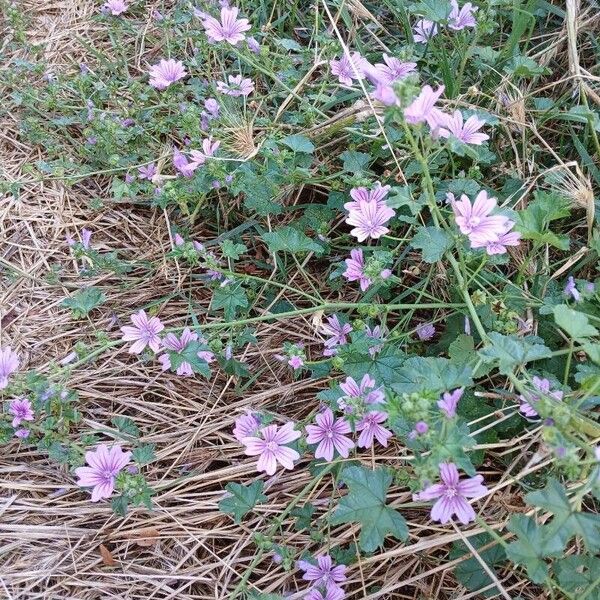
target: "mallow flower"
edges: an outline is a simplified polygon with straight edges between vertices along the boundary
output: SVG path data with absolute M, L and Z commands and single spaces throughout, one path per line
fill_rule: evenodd
M 114 490 L 116 477 L 119 473 L 130 461 L 132 454 L 131 452 L 123 452 L 120 445 L 115 445 L 109 449 L 107 445 L 101 443 L 95 450 L 86 452 L 85 457 L 88 466 L 80 467 L 75 470 L 78 479 L 77 484 L 82 487 L 92 487 L 92 492 L 91 501 L 96 502 L 102 499 L 110 497 Z
M 263 471 L 272 476 L 276 471 L 278 463 L 286 469 L 290 470 L 294 468 L 294 461 L 300 458 L 299 452 L 285 445 L 294 441 L 300 437 L 301 433 L 295 430 L 293 422 L 289 422 L 282 426 L 272 425 L 260 429 L 259 436 L 251 436 L 243 438 L 242 442 L 246 448 L 244 453 L 250 456 L 259 456 L 256 467 L 259 472 Z

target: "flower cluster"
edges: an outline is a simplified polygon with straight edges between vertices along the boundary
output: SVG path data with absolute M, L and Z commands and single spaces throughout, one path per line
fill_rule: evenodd
M 457 0 L 451 0 L 451 10 L 448 16 L 448 27 L 456 32 L 466 28 L 472 28 L 476 26 L 477 22 L 474 13 L 479 9 L 468 2 L 460 9 Z M 427 19 L 420 19 L 415 25 L 413 29 L 413 37 L 415 42 L 420 43 L 428 43 L 431 38 L 438 34 L 438 25 L 434 22 Z
M 489 255 L 502 254 L 507 253 L 507 246 L 519 246 L 521 234 L 512 230 L 515 223 L 503 215 L 491 214 L 496 207 L 496 199 L 489 197 L 486 191 L 482 190 L 472 203 L 464 193 L 458 201 L 451 197 L 451 204 L 454 214 L 456 223 L 463 234 L 467 235 L 472 248 L 484 248 Z

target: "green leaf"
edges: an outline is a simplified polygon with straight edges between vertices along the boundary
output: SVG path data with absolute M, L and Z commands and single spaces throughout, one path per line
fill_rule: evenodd
M 226 257 L 230 258 L 233 260 L 238 260 L 243 253 L 247 251 L 247 247 L 243 244 L 239 243 L 235 243 L 231 240 L 228 239 L 220 244 L 222 253 Z
M 211 374 L 211 370 L 206 360 L 202 359 L 197 353 L 210 350 L 207 345 L 198 341 L 190 341 L 182 351 L 178 352 L 168 350 L 167 353 L 169 357 L 171 371 L 176 372 L 179 367 L 184 363 L 188 363 L 194 372 L 202 375 L 208 378 Z
M 301 507 L 297 507 L 290 512 L 291 516 L 296 518 L 296 522 L 294 526 L 297 531 L 301 531 L 305 529 L 309 529 L 311 526 L 311 521 L 315 510 L 314 506 L 310 504 L 307 504 Z
M 452 247 L 453 241 L 451 237 L 442 229 L 432 226 L 419 228 L 411 243 L 413 247 L 422 250 L 422 257 L 425 262 L 430 263 L 434 263 L 442 259 L 444 253 Z
M 293 254 L 305 252 L 314 252 L 320 255 L 323 251 L 323 247 L 319 244 L 308 237 L 307 235 L 295 228 L 290 226 L 285 226 L 275 231 L 262 234 L 263 238 L 267 244 L 270 252 L 289 252 Z
M 391 347 L 386 347 L 372 358 L 368 354 L 352 351 L 348 352 L 341 347 L 337 354 L 344 360 L 343 370 L 347 375 L 352 377 L 358 382 L 367 373 L 374 378 L 377 384 L 389 385 L 397 379 L 397 372 L 405 360 L 405 355 L 401 353 L 398 349 Z
M 429 391 L 439 393 L 461 387 L 468 387 L 473 384 L 470 368 L 463 364 L 455 364 L 446 358 L 436 357 L 412 357 L 405 361 L 401 368 L 397 372 L 395 380 L 391 386 L 397 393 L 408 393 Z
M 492 580 L 489 576 L 483 569 L 479 561 L 473 556 L 457 564 L 454 570 L 454 573 L 460 583 L 466 588 L 471 591 L 479 590 L 493 584 Z M 471 545 L 477 550 L 480 557 L 492 570 L 494 566 L 506 560 L 506 555 L 502 545 L 496 544 L 490 548 L 483 550 L 479 550 L 494 540 L 489 534 L 481 534 L 469 538 Z M 449 556 L 449 560 L 454 560 L 471 552 L 464 543 L 459 541 L 454 543 Z M 481 594 L 484 596 L 494 596 L 499 593 L 496 587 L 492 587 Z
M 422 0 L 415 4 L 411 5 L 410 10 L 414 13 L 420 15 L 426 19 L 436 22 L 446 21 L 451 11 L 451 5 L 450 0 Z
M 533 518 L 525 515 L 513 515 L 507 529 L 518 536 L 518 540 L 510 543 L 506 549 L 506 554 L 510 560 L 525 567 L 529 576 L 534 583 L 543 583 L 546 579 L 548 572 L 548 567 L 543 558 L 562 555 L 563 545 L 557 536 L 548 535 L 547 527 L 537 525 Z
M 70 308 L 74 317 L 77 318 L 81 318 L 88 315 L 92 310 L 103 304 L 106 300 L 104 292 L 100 289 L 96 287 L 87 287 L 76 292 L 72 297 L 64 299 L 61 305 L 66 308 Z
M 363 552 L 373 552 L 383 545 L 386 535 L 391 535 L 405 541 L 409 535 L 405 520 L 400 513 L 386 505 L 386 497 L 388 489 L 392 481 L 392 476 L 389 470 L 379 467 L 373 471 L 361 466 L 350 466 L 343 469 L 341 478 L 349 488 L 349 493 L 340 500 L 331 520 L 331 525 L 337 525 L 345 523 L 361 523 L 361 530 L 359 544 Z
M 213 294 L 212 305 L 212 310 L 224 309 L 225 320 L 231 321 L 236 318 L 237 308 L 247 308 L 249 304 L 246 292 L 240 283 L 231 283 L 215 289 Z
M 491 332 L 489 336 L 493 344 L 485 347 L 479 351 L 479 356 L 487 363 L 497 363 L 500 374 L 509 374 L 517 365 L 523 365 L 533 360 L 548 358 L 552 356 L 551 350 L 544 345 L 535 343 L 528 338 L 520 338 L 503 335 L 497 332 Z
M 112 498 L 111 503 L 111 507 L 114 513 L 122 517 L 124 517 L 127 513 L 128 506 L 129 502 L 129 499 L 127 495 L 120 495 Z
M 343 161 L 343 170 L 348 173 L 354 174 L 363 172 L 367 170 L 371 157 L 369 154 L 348 150 L 340 153 L 340 157 Z
M 527 502 L 553 514 L 554 518 L 548 527 L 557 540 L 562 540 L 563 548 L 574 535 L 581 538 L 589 552 L 600 552 L 600 515 L 579 511 L 572 508 L 563 486 L 557 480 L 551 478 L 544 489 L 529 493 L 525 497 Z
M 586 598 L 586 600 L 600 600 L 600 588 L 596 584 L 600 570 L 600 558 L 594 556 L 580 555 L 569 556 L 564 557 L 554 565 L 554 567 L 559 583 L 563 589 L 574 594 L 574 598 Z M 591 586 L 595 586 L 592 592 L 586 593 Z
M 111 419 L 111 423 L 116 427 L 118 431 L 125 434 L 135 438 L 138 438 L 140 434 L 139 428 L 131 418 L 122 416 L 116 416 Z
M 155 459 L 155 444 L 142 444 L 134 449 L 132 453 L 135 462 L 141 465 L 145 465 L 151 462 Z
M 559 194 L 537 191 L 534 200 L 530 202 L 526 210 L 517 213 L 517 229 L 521 232 L 523 239 L 531 239 L 540 244 L 548 244 L 562 250 L 569 250 L 569 240 L 568 236 L 557 234 L 549 230 L 550 222 L 570 216 L 570 208 L 568 200 Z
M 565 305 L 559 305 L 554 308 L 554 315 L 556 323 L 570 335 L 574 339 L 581 340 L 591 336 L 597 336 L 599 333 L 596 328 L 589 324 L 589 318 L 584 314 L 576 311 Z
M 242 518 L 253 509 L 256 504 L 265 502 L 269 499 L 263 492 L 264 485 L 262 481 L 258 480 L 248 485 L 244 485 L 236 483 L 228 483 L 225 488 L 230 495 L 221 500 L 218 505 L 220 511 L 233 515 L 235 523 L 240 523 Z
M 300 152 L 310 154 L 314 152 L 315 148 L 314 144 L 305 136 L 298 134 L 288 136 L 283 139 L 283 143 L 289 148 L 295 152 Z

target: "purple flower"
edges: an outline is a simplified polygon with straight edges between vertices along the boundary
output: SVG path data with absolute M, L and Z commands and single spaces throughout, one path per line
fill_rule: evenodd
M 86 142 L 90 145 L 96 145 L 97 143 L 97 137 L 95 136 L 88 136 L 90 137 L 86 138 Z
M 215 42 L 226 41 L 234 46 L 245 38 L 244 32 L 250 29 L 251 25 L 247 19 L 237 19 L 239 9 L 234 7 L 223 7 L 220 12 L 221 22 L 209 15 L 204 15 L 202 24 L 210 41 Z
M 438 124 L 439 128 L 438 133 L 439 137 L 447 138 L 451 135 L 455 137 L 466 144 L 480 145 L 485 141 L 489 139 L 489 135 L 477 132 L 486 124 L 484 120 L 480 119 L 474 115 L 470 116 L 463 124 L 463 115 L 458 109 L 451 115 L 447 115 L 443 113 L 439 123 Z
M 210 137 L 203 140 L 202 145 L 203 149 L 202 151 L 194 150 L 190 152 L 193 164 L 198 166 L 204 164 L 206 161 L 206 159 L 213 156 L 220 145 L 220 141 L 213 141 Z
M 259 428 L 261 424 L 260 420 L 251 413 L 247 413 L 238 417 L 235 421 L 235 425 L 232 433 L 238 442 L 243 443 L 244 438 L 256 436 Z
M 118 16 L 127 10 L 128 6 L 124 0 L 108 0 L 102 7 L 103 12 L 112 14 L 114 16 Z
M 390 84 L 406 77 L 416 71 L 417 64 L 413 62 L 403 62 L 394 57 L 391 57 L 384 53 L 383 58 L 385 64 L 379 63 L 375 64 L 375 67 L 380 75 L 380 81 L 385 84 Z
M 412 124 L 416 124 L 426 122 L 431 129 L 435 129 L 443 118 L 443 113 L 434 105 L 438 100 L 445 90 L 445 86 L 441 85 L 434 91 L 428 84 L 422 88 L 420 93 L 404 111 L 404 117 L 407 123 Z
M 125 176 L 124 181 L 125 179 L 125 183 L 129 184 L 133 182 L 135 179 L 135 177 L 128 173 Z
M 472 233 L 469 237 L 471 244 L 471 248 L 478 248 L 485 247 L 486 251 L 488 255 L 505 254 L 508 246 L 519 246 L 521 237 L 521 233 L 517 232 L 511 230 L 514 225 L 513 221 L 508 220 L 502 230 L 498 230 L 496 234 L 496 239 L 492 239 L 488 231 L 481 234 L 476 233 Z
M 8 346 L 4 348 L 0 348 L 0 389 L 5 389 L 8 385 L 8 379 L 11 374 L 18 370 L 20 363 L 19 357 L 17 353 L 12 351 L 12 347 Z
M 335 566 L 330 555 L 324 554 L 315 557 L 318 564 L 314 565 L 307 561 L 298 561 L 297 566 L 304 571 L 302 578 L 306 581 L 310 581 L 315 587 L 332 585 L 338 587 L 338 584 L 346 581 L 346 565 L 339 565 Z
M 457 0 L 451 0 L 452 9 L 448 18 L 448 27 L 454 30 L 461 30 L 467 27 L 475 27 L 477 23 L 474 14 L 479 9 L 468 2 L 460 9 L 459 8 Z
M 579 302 L 581 299 L 581 295 L 576 286 L 576 283 L 572 275 L 567 278 L 567 283 L 564 289 L 564 293 L 567 297 L 570 296 L 574 301 Z
M 151 66 L 149 71 L 150 77 L 149 84 L 153 87 L 159 90 L 164 90 L 172 84 L 185 77 L 187 73 L 182 62 L 171 59 L 166 60 L 162 59 L 158 64 Z
M 264 471 L 269 475 L 273 475 L 277 468 L 277 463 L 281 464 L 285 469 L 294 469 L 294 461 L 300 458 L 300 453 L 284 445 L 292 442 L 302 436 L 299 431 L 294 430 L 294 422 L 288 422 L 280 428 L 276 425 L 270 425 L 261 429 L 259 434 L 263 437 L 248 436 L 241 441 L 246 447 L 245 454 L 252 456 L 259 456 L 256 467 L 259 472 Z
M 337 352 L 336 347 L 347 343 L 347 336 L 352 330 L 352 326 L 348 323 L 341 324 L 337 315 L 333 315 L 327 318 L 327 324 L 321 324 L 321 331 L 326 335 L 331 336 L 325 342 L 324 356 L 333 356 Z
M 475 519 L 475 512 L 466 499 L 471 498 L 479 498 L 487 492 L 487 487 L 482 484 L 484 478 L 480 475 L 460 481 L 458 471 L 454 463 L 444 463 L 439 466 L 442 483 L 432 485 L 414 496 L 414 501 L 428 501 L 437 499 L 431 510 L 431 519 L 445 524 L 455 515 L 462 524 L 466 524 Z
M 448 419 L 454 418 L 456 415 L 456 411 L 458 403 L 462 396 L 464 392 L 464 388 L 459 388 L 450 393 L 446 392 L 443 394 L 442 399 L 437 402 L 437 405 L 439 408 Z
M 431 323 L 424 323 L 418 325 L 416 329 L 417 335 L 421 341 L 427 341 L 433 338 L 436 332 L 435 326 Z
M 384 428 L 381 424 L 387 420 L 388 414 L 382 411 L 371 411 L 364 416 L 356 425 L 356 430 L 361 432 L 358 441 L 358 447 L 363 448 L 369 448 L 373 446 L 374 438 L 383 446 L 387 446 L 388 440 L 392 436 L 392 432 Z
M 80 72 L 83 75 L 87 74 L 91 71 L 90 70 L 88 66 L 85 62 L 83 62 L 79 64 Z
M 390 186 L 381 186 L 378 184 L 371 192 L 367 192 L 366 188 L 358 188 L 351 190 L 351 195 L 354 201 L 346 203 L 343 207 L 349 212 L 348 216 L 344 221 L 349 224 L 355 227 L 350 232 L 361 242 L 369 238 L 376 239 L 389 232 L 389 229 L 385 226 L 390 219 L 395 216 L 395 211 L 387 206 L 384 199 L 388 192 Z
M 189 160 L 181 151 L 174 147 L 173 150 L 173 165 L 176 170 L 182 175 L 187 178 L 192 177 L 199 164 L 195 162 Z
M 350 282 L 359 281 L 361 290 L 365 292 L 372 283 L 372 280 L 364 273 L 365 265 L 362 249 L 354 249 L 350 251 L 351 257 L 345 260 L 346 265 L 346 269 L 342 275 Z
M 27 438 L 30 434 L 30 430 L 24 428 L 20 428 L 15 431 L 15 437 L 23 439 Z
M 368 374 L 364 374 L 362 378 L 360 385 L 351 377 L 347 377 L 345 381 L 339 384 L 345 395 L 338 399 L 338 406 L 343 409 L 345 404 L 357 404 L 357 401 L 369 405 L 381 403 L 384 399 L 384 394 L 381 387 L 375 388 L 376 384 L 375 380 Z
M 542 393 L 542 394 L 555 400 L 561 402 L 563 398 L 563 392 L 559 390 L 550 391 L 551 384 L 549 380 L 545 378 L 540 378 L 535 375 L 532 379 L 532 383 L 535 389 Z M 526 417 L 533 418 L 539 416 L 534 406 L 540 398 L 538 395 L 529 393 L 526 395 L 520 395 L 519 398 L 520 406 L 519 411 Z
M 343 590 L 339 587 L 332 585 L 326 587 L 324 592 L 317 589 L 313 588 L 304 596 L 304 600 L 342 600 L 345 598 L 345 594 Z
M 261 53 L 260 52 L 260 45 L 257 40 L 253 37 L 248 37 L 246 40 L 247 45 L 249 50 L 254 53 L 257 54 Z
M 438 34 L 438 28 L 436 23 L 432 21 L 426 19 L 422 19 L 417 21 L 413 29 L 413 37 L 415 42 L 420 43 L 426 43 L 433 37 Z
M 353 52 L 350 58 L 347 54 L 343 54 L 339 60 L 335 59 L 329 61 L 332 74 L 338 77 L 339 82 L 348 86 L 352 85 L 353 79 L 360 80 L 365 78 L 364 68 L 366 61 L 358 52 Z
M 157 173 L 157 169 L 153 162 L 146 166 L 142 166 L 138 168 L 139 179 L 145 179 L 151 181 Z
M 316 425 L 307 425 L 306 430 L 308 434 L 306 441 L 309 444 L 318 444 L 315 453 L 315 458 L 322 458 L 329 462 L 333 460 L 334 452 L 335 448 L 341 457 L 346 458 L 349 456 L 349 451 L 354 447 L 354 443 L 344 435 L 352 432 L 350 424 L 343 418 L 335 419 L 334 414 L 328 407 L 324 412 L 320 413 L 315 416 Z
M 287 360 L 287 364 L 293 368 L 294 370 L 298 370 L 299 369 L 304 365 L 304 361 L 302 357 L 298 355 L 293 355 Z
M 217 100 L 213 98 L 209 98 L 204 101 L 204 106 L 206 110 L 212 118 L 218 118 L 220 110 L 219 104 Z
M 370 338 L 384 341 L 384 332 L 381 326 L 378 325 L 373 327 L 372 329 L 367 325 L 365 325 L 365 335 Z M 384 343 L 372 346 L 369 349 L 369 353 L 372 358 L 379 352 L 383 349 L 383 344 Z
M 162 21 L 164 18 L 164 16 L 159 10 L 155 9 L 152 12 L 152 18 L 157 21 Z
M 456 222 L 461 232 L 470 237 L 474 235 L 476 243 L 486 244 L 489 241 L 497 241 L 499 236 L 504 233 L 509 220 L 505 217 L 500 215 L 490 215 L 491 211 L 496 207 L 496 198 L 490 198 L 485 190 L 481 190 L 477 196 L 473 204 L 466 195 L 462 195 L 460 200 L 452 202 L 452 208 L 454 212 Z
M 9 413 L 13 415 L 12 426 L 14 428 L 18 427 L 23 421 L 34 421 L 34 412 L 30 401 L 25 398 L 16 398 L 9 403 Z
M 247 96 L 254 91 L 254 84 L 251 79 L 246 78 L 242 78 L 242 75 L 233 76 L 229 74 L 228 79 L 229 83 L 221 81 L 217 81 L 217 90 L 222 93 L 234 97 Z
M 90 466 L 77 468 L 75 472 L 78 478 L 77 484 L 82 487 L 92 487 L 92 492 L 91 501 L 96 502 L 104 498 L 109 498 L 112 494 L 114 490 L 116 476 L 130 461 L 132 454 L 131 452 L 123 452 L 120 445 L 116 445 L 109 449 L 105 444 L 100 444 L 95 451 L 88 451 L 85 455 L 86 463 Z
M 144 310 L 142 310 L 130 316 L 134 326 L 122 326 L 120 329 L 123 334 L 122 341 L 132 341 L 134 342 L 129 349 L 129 353 L 140 354 L 148 345 L 155 353 L 160 350 L 161 340 L 158 334 L 164 329 L 164 326 L 158 317 L 153 317 L 149 318 Z

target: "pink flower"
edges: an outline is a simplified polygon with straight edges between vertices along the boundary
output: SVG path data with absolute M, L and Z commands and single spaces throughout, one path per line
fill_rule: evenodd
M 215 98 L 209 98 L 205 100 L 204 106 L 209 115 L 213 118 L 218 118 L 220 111 L 219 103 Z
M 121 14 L 127 10 L 128 6 L 124 0 L 108 0 L 102 7 L 103 12 L 109 13 L 113 15 L 113 16 L 117 16 Z
M 416 329 L 417 335 L 421 341 L 426 341 L 431 340 L 434 336 L 436 332 L 435 326 L 430 323 L 424 323 L 418 325 Z
M 128 352 L 130 353 L 140 354 L 148 345 L 156 354 L 160 349 L 161 340 L 158 333 L 164 329 L 164 326 L 158 317 L 153 317 L 149 318 L 144 310 L 142 310 L 130 316 L 134 326 L 123 326 L 120 328 L 123 334 L 122 341 L 134 341 Z
M 313 586 L 317 587 L 322 586 L 338 586 L 339 583 L 343 583 L 347 578 L 345 572 L 347 567 L 344 565 L 339 565 L 335 566 L 330 555 L 325 554 L 315 557 L 318 565 L 314 565 L 307 561 L 299 560 L 297 564 L 300 569 L 304 571 L 303 580 L 311 582 Z
M 384 399 L 384 394 L 381 387 L 375 388 L 376 384 L 375 380 L 368 374 L 364 374 L 359 385 L 352 377 L 347 377 L 345 381 L 339 384 L 345 395 L 338 399 L 338 406 L 342 399 L 346 405 L 349 402 L 355 405 L 357 400 L 369 405 L 381 403 Z
M 23 421 L 34 421 L 34 412 L 30 401 L 25 398 L 16 398 L 9 403 L 9 413 L 13 415 L 12 426 L 14 428 L 18 427 Z
M 385 64 L 380 63 L 374 64 L 381 76 L 380 82 L 387 84 L 390 84 L 406 77 L 412 73 L 415 72 L 417 64 L 413 62 L 403 62 L 394 57 L 391 57 L 384 53 L 383 58 Z
M 459 8 L 457 0 L 451 0 L 452 9 L 448 18 L 448 27 L 454 30 L 461 30 L 467 27 L 475 27 L 477 23 L 474 14 L 479 9 L 468 2 L 460 9 Z
M 235 425 L 232 433 L 238 442 L 243 443 L 244 438 L 256 436 L 261 423 L 259 419 L 252 414 L 248 413 L 240 416 L 235 420 Z
M 255 54 L 259 54 L 260 52 L 260 45 L 258 41 L 253 37 L 248 37 L 246 41 L 249 50 Z
M 19 357 L 17 353 L 12 351 L 11 347 L 9 346 L 3 348 L 0 347 L 0 389 L 5 389 L 8 385 L 8 379 L 11 374 L 18 370 L 20 363 Z
M 558 402 L 561 402 L 563 398 L 563 392 L 559 390 L 550 391 L 551 384 L 549 380 L 545 378 L 540 378 L 535 375 L 532 379 L 533 387 L 544 395 Z M 539 416 L 537 410 L 534 408 L 535 404 L 541 399 L 539 395 L 529 393 L 529 394 L 519 396 L 520 407 L 519 410 L 525 417 L 533 418 Z
M 332 336 L 325 341 L 325 345 L 324 356 L 331 356 L 335 355 L 337 351 L 336 347 L 347 343 L 347 336 L 352 330 L 352 326 L 348 323 L 341 324 L 337 315 L 333 315 L 327 318 L 327 324 L 321 324 L 321 330 L 325 335 Z
M 451 203 L 454 213 L 456 222 L 462 234 L 470 236 L 475 235 L 478 243 L 484 244 L 488 241 L 496 241 L 499 235 L 503 234 L 509 220 L 505 217 L 500 215 L 490 215 L 491 211 L 496 207 L 496 198 L 490 198 L 484 189 L 477 196 L 472 206 L 468 196 L 463 194 L 460 199 Z
M 345 594 L 343 590 L 339 587 L 330 585 L 326 587 L 324 592 L 317 590 L 319 589 L 313 588 L 304 597 L 304 600 L 344 600 Z
M 156 174 L 157 173 L 157 169 L 153 162 L 146 166 L 142 166 L 138 168 L 139 179 L 145 179 L 151 181 Z
M 316 425 L 307 425 L 306 429 L 308 436 L 306 440 L 308 444 L 318 444 L 315 453 L 315 458 L 322 458 L 329 462 L 333 461 L 334 451 L 335 448 L 341 457 L 346 458 L 349 456 L 349 451 L 354 447 L 354 443 L 344 435 L 352 431 L 349 423 L 343 418 L 335 419 L 333 412 L 328 408 L 324 412 L 320 413 L 315 416 Z
M 203 151 L 193 150 L 190 153 L 192 160 L 193 164 L 197 165 L 201 165 L 205 163 L 207 158 L 212 157 L 220 145 L 220 141 L 213 142 L 211 137 L 204 139 L 202 143 Z
M 350 231 L 360 243 L 368 238 L 376 239 L 389 232 L 389 229 L 385 226 L 390 219 L 395 216 L 395 211 L 387 206 L 384 200 L 379 200 L 375 199 L 375 195 L 381 195 L 383 190 L 388 186 L 382 188 L 376 189 L 371 192 L 374 197 L 367 199 L 360 199 L 345 204 L 345 208 L 350 212 L 345 222 L 355 227 Z M 359 190 L 364 190 L 364 188 L 357 188 L 355 197 L 359 197 Z M 387 194 L 387 189 L 384 194 Z
M 567 280 L 567 284 L 566 284 L 564 289 L 564 293 L 568 298 L 569 296 L 576 302 L 581 301 L 581 295 L 576 286 L 576 283 L 573 276 L 569 276 Z M 0 388 L 2 387 L 0 384 Z
M 392 432 L 384 428 L 381 424 L 387 420 L 388 414 L 382 411 L 373 411 L 366 414 L 356 425 L 356 430 L 361 432 L 357 446 L 363 448 L 369 448 L 373 446 L 375 437 L 383 446 L 387 446 L 388 439 L 393 436 Z
M 407 123 L 412 124 L 417 124 L 426 121 L 431 129 L 435 129 L 443 118 L 443 114 L 439 109 L 434 106 L 437 101 L 445 90 L 445 86 L 441 85 L 434 92 L 430 85 L 426 85 L 422 89 L 418 96 L 413 101 L 404 111 L 404 117 Z
M 286 469 L 290 470 L 294 468 L 294 461 L 300 458 L 300 453 L 284 445 L 290 443 L 299 438 L 302 434 L 298 431 L 294 430 L 294 423 L 290 422 L 284 425 L 280 428 L 276 425 L 270 425 L 259 430 L 262 437 L 248 436 L 241 441 L 246 447 L 245 454 L 252 456 L 259 456 L 257 464 L 257 470 L 266 472 L 269 475 L 273 475 L 277 468 L 277 463 L 279 463 Z
M 149 84 L 153 87 L 159 90 L 164 90 L 172 84 L 185 77 L 187 73 L 182 62 L 171 59 L 166 60 L 162 59 L 158 64 L 151 66 L 149 71 L 150 77 Z
M 417 21 L 413 29 L 413 37 L 415 42 L 420 43 L 426 43 L 433 37 L 438 34 L 438 28 L 436 23 L 429 20 L 424 19 Z
M 225 41 L 235 46 L 239 42 L 244 40 L 246 36 L 243 32 L 248 30 L 252 27 L 247 19 L 237 19 L 238 8 L 226 6 L 222 8 L 220 14 L 221 18 L 221 22 L 209 15 L 205 15 L 202 24 L 206 32 L 208 38 L 213 42 Z
M 507 252 L 507 246 L 519 246 L 520 242 L 521 234 L 511 230 L 515 223 L 508 219 L 504 227 L 496 233 L 496 239 L 490 239 L 489 235 L 485 233 L 481 234 L 474 233 L 469 236 L 472 248 L 480 248 L 485 247 L 487 254 L 490 255 L 503 254 Z
M 446 392 L 443 395 L 442 399 L 437 402 L 437 405 L 443 414 L 449 419 L 456 417 L 456 411 L 458 403 L 462 396 L 464 392 L 464 388 L 459 388 L 450 393 Z
M 173 165 L 176 170 L 182 175 L 187 178 L 192 177 L 195 171 L 199 165 L 198 163 L 189 161 L 187 157 L 176 148 L 174 146 L 173 151 Z
M 364 269 L 365 265 L 362 249 L 353 249 L 351 252 L 351 258 L 345 259 L 346 269 L 342 275 L 350 282 L 359 281 L 361 290 L 365 292 L 372 283 L 372 279 L 365 275 Z
M 431 509 L 431 518 L 445 525 L 455 514 L 462 524 L 466 524 L 475 519 L 475 512 L 466 499 L 471 498 L 479 498 L 487 492 L 487 487 L 482 484 L 484 478 L 480 475 L 460 481 L 458 471 L 454 463 L 442 463 L 440 467 L 440 476 L 442 483 L 435 484 L 414 495 L 414 501 L 428 501 L 438 499 Z
M 23 428 L 21 428 L 15 431 L 15 437 L 22 439 L 28 438 L 30 434 L 30 430 Z
M 229 83 L 218 81 L 217 86 L 218 91 L 224 94 L 234 97 L 247 96 L 254 91 L 254 84 L 251 79 L 246 78 L 242 78 L 242 75 L 233 76 L 229 74 L 228 79 Z
M 198 341 L 198 335 L 186 327 L 179 338 L 173 333 L 168 333 L 162 341 L 162 345 L 163 349 L 179 353 L 183 352 L 187 347 L 190 342 Z M 183 376 L 192 376 L 194 372 L 190 362 L 184 361 L 177 367 L 176 374 Z M 162 366 L 162 370 L 165 371 L 171 368 L 171 362 L 168 352 L 159 356 L 158 359 Z M 208 353 L 202 352 L 203 357 L 199 351 L 196 355 L 207 362 L 211 362 L 214 357 L 213 353 Z M 206 360 L 205 356 L 206 356 L 212 360 Z
M 469 144 L 480 145 L 485 141 L 489 139 L 489 135 L 482 133 L 477 133 L 486 123 L 474 115 L 470 116 L 463 125 L 463 117 L 461 112 L 457 110 L 451 115 L 447 115 L 443 113 L 439 123 L 438 136 L 446 138 L 452 135 L 464 143 Z
M 131 452 L 123 452 L 120 445 L 116 445 L 109 449 L 105 444 L 100 444 L 95 451 L 88 451 L 85 455 L 86 463 L 90 466 L 77 468 L 75 472 L 78 478 L 77 484 L 82 487 L 93 487 L 92 492 L 91 501 L 96 502 L 104 498 L 109 498 L 112 494 L 114 490 L 116 476 L 130 461 L 132 454 Z
M 385 335 L 383 329 L 378 324 L 371 329 L 368 325 L 365 325 L 365 334 L 368 338 L 380 340 L 384 341 Z M 379 352 L 383 349 L 383 343 L 375 345 L 369 347 L 369 353 L 372 358 Z
M 353 200 L 352 202 L 348 202 L 344 204 L 344 208 L 348 211 L 355 210 L 360 210 L 360 202 L 376 202 L 385 206 L 385 199 L 391 188 L 389 185 L 382 186 L 379 182 L 376 182 L 373 189 L 369 190 L 365 187 L 351 188 L 350 195 Z
M 304 365 L 304 361 L 302 357 L 298 355 L 294 355 L 288 358 L 287 364 L 293 368 L 294 370 L 298 370 L 300 368 Z
M 348 86 L 352 85 L 353 79 L 360 80 L 365 78 L 364 67 L 366 60 L 357 52 L 353 52 L 349 58 L 345 53 L 339 60 L 334 59 L 329 62 L 332 74 L 337 76 L 340 83 Z

